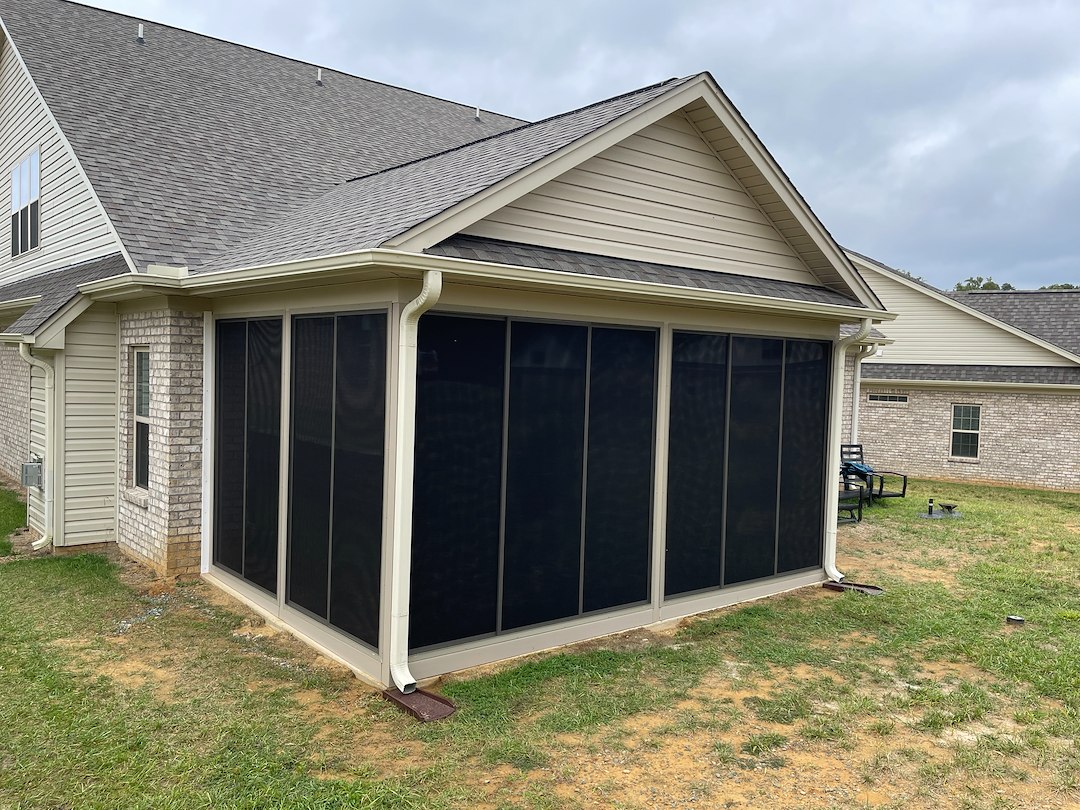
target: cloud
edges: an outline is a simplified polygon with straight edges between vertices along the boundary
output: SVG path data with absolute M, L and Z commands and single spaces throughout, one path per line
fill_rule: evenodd
M 238 3 L 215 0 L 91 0 L 99 4 L 390 83 L 533 120 L 667 78 L 710 69 L 839 241 L 946 287 L 973 273 L 1024 286 L 1080 280 L 1080 55 L 1074 40 L 1080 25 L 1080 4 L 1035 0 L 914 0 L 895 4 L 786 0 L 685 0 L 676 4 L 623 0 L 583 0 L 577 3 L 480 0 L 466 4 L 418 0 L 397 3 L 272 0 Z

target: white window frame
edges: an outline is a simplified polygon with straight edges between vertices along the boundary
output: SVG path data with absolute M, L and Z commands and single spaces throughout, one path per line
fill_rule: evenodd
M 150 348 L 146 346 L 138 346 L 132 348 L 132 416 L 133 420 L 132 437 L 132 449 L 131 486 L 144 491 L 149 490 L 149 436 L 151 428 L 150 411 Z M 146 438 L 147 480 L 145 484 L 139 483 L 138 477 L 139 459 L 139 424 L 146 424 Z M 145 413 L 140 413 L 140 357 L 145 353 L 146 384 Z
M 11 168 L 9 172 L 10 207 L 9 220 L 18 217 L 18 226 L 12 235 L 11 248 L 11 258 L 18 258 L 40 248 L 41 215 L 40 192 L 40 147 L 36 147 L 24 154 Z M 27 221 L 27 246 L 22 246 L 22 222 L 24 214 Z M 36 228 L 31 227 L 34 223 L 32 215 L 36 203 Z
M 981 404 L 969 403 L 953 403 L 951 407 L 950 432 L 950 440 L 949 452 L 951 458 L 970 460 L 976 460 L 980 458 L 981 444 L 981 433 L 982 423 Z M 958 434 L 975 435 L 975 452 L 974 456 L 962 455 L 957 455 L 953 452 L 955 436 Z M 978 424 L 978 429 L 960 428 L 955 428 L 958 408 L 975 408 L 975 418 Z M 962 416 L 958 418 L 971 418 Z
M 907 404 L 909 400 L 908 394 L 893 394 L 869 393 L 866 401 L 876 403 L 903 404 Z

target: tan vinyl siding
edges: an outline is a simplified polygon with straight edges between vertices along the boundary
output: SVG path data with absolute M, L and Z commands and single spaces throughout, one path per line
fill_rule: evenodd
M 29 447 L 30 455 L 45 459 L 45 395 L 44 372 L 33 366 L 30 375 L 30 428 Z M 40 533 L 44 533 L 44 489 L 30 488 L 28 492 L 28 525 Z M 46 465 L 45 474 L 49 473 Z
M 1069 360 L 935 298 L 930 292 L 914 288 L 886 273 L 866 269 L 865 276 L 888 310 L 898 314 L 898 319 L 880 327 L 895 343 L 885 348 L 882 356 L 871 358 L 863 362 L 957 364 L 1066 366 L 1073 365 Z
M 466 229 L 465 234 L 666 264 L 821 285 L 814 275 L 732 173 L 680 113 L 660 120 Z
M 6 216 L 0 228 L 0 284 L 117 252 L 119 247 L 100 206 L 78 167 L 74 156 L 51 121 L 43 101 L 17 59 L 17 53 L 6 40 L 0 43 L 0 205 Z M 10 173 L 13 166 L 36 146 L 40 149 L 40 247 L 13 259 L 11 255 L 10 216 Z
M 116 499 L 118 374 L 117 361 L 117 320 L 113 307 L 99 304 L 92 307 L 66 328 L 64 357 L 63 446 L 63 546 L 115 540 Z

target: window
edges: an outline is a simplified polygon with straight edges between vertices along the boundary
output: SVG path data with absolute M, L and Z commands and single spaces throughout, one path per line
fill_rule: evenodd
M 135 437 L 134 452 L 134 487 L 148 489 L 150 410 L 150 356 L 148 348 L 141 348 L 134 351 L 134 375 L 135 379 L 134 414 Z
M 981 405 L 965 405 L 955 404 L 953 410 L 951 456 L 962 458 L 978 458 L 981 411 Z
M 871 402 L 908 403 L 908 395 L 886 394 L 868 394 L 868 401 Z
M 11 255 L 15 257 L 34 249 L 39 245 L 39 212 L 40 168 L 39 151 L 35 149 L 11 170 Z

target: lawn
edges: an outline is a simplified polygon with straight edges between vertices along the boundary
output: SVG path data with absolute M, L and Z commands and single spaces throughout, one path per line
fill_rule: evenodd
M 1057 808 L 1080 803 L 1080 496 L 915 481 L 908 499 L 869 509 L 865 523 L 840 529 L 840 563 L 851 579 L 884 586 L 882 597 L 808 589 L 700 618 L 664 632 L 637 631 L 498 669 L 451 678 L 437 687 L 461 707 L 451 720 L 423 726 L 402 715 L 347 674 L 265 627 L 203 583 L 153 583 L 131 565 L 118 566 L 94 556 L 16 560 L 0 568 L 0 807 L 284 807 L 441 808 L 862 807 Z M 962 520 L 926 521 L 914 514 L 929 495 L 961 504 Z M 1024 626 L 1006 625 L 1008 614 L 1023 615 Z
M 15 492 L 7 489 L 0 485 L 0 558 L 12 554 L 12 543 L 7 538 L 17 529 L 26 525 L 26 505 Z

